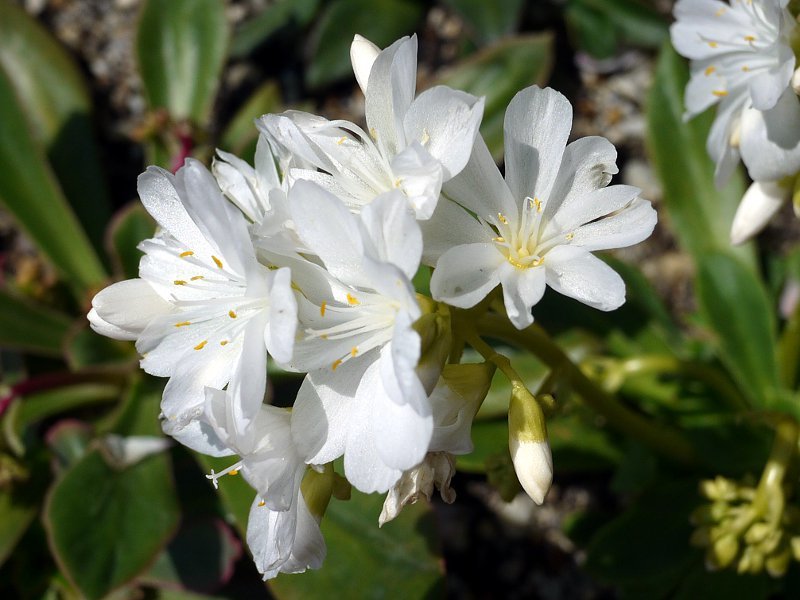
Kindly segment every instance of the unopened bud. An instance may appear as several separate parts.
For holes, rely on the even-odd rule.
[[[744,549],[742,556],[737,565],[737,571],[740,575],[748,573],[753,574],[758,574],[763,570],[765,557],[761,552],[754,547],[749,546]]]
[[[508,413],[509,425],[509,449],[518,479],[526,493],[538,504],[542,504],[552,482],[553,472],[552,456],[547,437],[546,424],[543,412],[537,401],[524,385],[516,382],[512,386],[512,394]]]
[[[777,552],[770,555],[765,562],[766,571],[773,577],[782,577],[788,569],[792,554],[792,552],[787,543]]]
[[[333,493],[335,481],[335,474],[333,470],[332,464],[327,464],[321,473],[311,468],[307,470],[301,484],[301,491],[309,511],[316,519],[321,520],[325,513]]]
[[[739,551],[739,543],[736,537],[732,534],[727,534],[720,537],[713,545],[710,549],[710,561],[714,568],[724,568],[730,564],[736,557]]]
[[[421,353],[416,372],[427,393],[431,394],[439,379],[440,375],[450,353],[452,340],[449,314],[436,311],[424,314],[414,323],[413,327],[420,336],[421,340]]]
[[[795,70],[791,79],[791,86],[794,91],[800,96],[800,68]]]

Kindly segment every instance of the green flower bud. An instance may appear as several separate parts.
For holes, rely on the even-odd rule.
[[[321,473],[312,468],[307,470],[301,484],[301,492],[311,514],[319,520],[324,516],[334,490],[335,478],[332,463],[330,463],[324,467]]]
[[[735,535],[728,533],[718,538],[710,548],[710,552],[707,556],[712,567],[716,569],[728,567],[739,553],[739,542]]]
[[[792,555],[792,551],[788,544],[784,544],[779,551],[772,554],[766,559],[765,564],[766,570],[771,577],[782,577],[787,572]]]

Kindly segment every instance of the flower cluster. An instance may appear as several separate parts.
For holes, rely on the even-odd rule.
[[[145,372],[168,378],[161,406],[164,431],[192,449],[213,456],[237,456],[228,469],[210,478],[239,471],[255,490],[246,538],[263,577],[320,567],[326,549],[319,525],[328,501],[346,485],[331,463],[342,458],[344,479],[360,491],[388,493],[380,523],[394,518],[404,505],[439,489],[444,501],[452,501],[453,456],[471,452],[470,424],[489,388],[495,365],[490,361],[461,365],[454,314],[496,305],[519,330],[529,326],[546,286],[603,311],[624,303],[624,281],[591,251],[632,245],[648,237],[656,223],[656,213],[635,187],[608,184],[617,170],[615,148],[603,138],[585,138],[567,144],[572,118],[570,102],[552,89],[527,88],[513,97],[505,117],[505,176],[500,173],[479,133],[484,100],[440,85],[415,95],[417,38],[403,38],[383,50],[357,35],[351,47],[352,66],[366,100],[366,127],[295,111],[261,117],[255,167],[221,150],[210,171],[191,158],[174,175],[153,166],[138,178],[141,201],[160,226],[154,238],[141,242],[140,278],[109,285],[94,298],[89,318],[94,330],[117,339],[134,340]],[[553,472],[541,412],[529,392],[515,398],[511,445],[520,480],[541,503]],[[283,369],[306,374],[291,410],[265,404],[267,357]],[[412,281],[419,270],[432,268],[431,298],[416,292]]]
[[[691,77],[685,92],[686,117],[690,118],[717,104],[717,114],[707,141],[707,149],[716,164],[716,182],[720,187],[726,182],[741,158],[753,182],[743,197],[732,226],[731,241],[735,244],[744,242],[759,232],[792,194],[795,179],[800,169],[800,103],[796,91],[800,85],[800,75],[795,75],[795,54],[792,47],[798,33],[797,21],[787,10],[788,0],[731,0],[729,4],[719,0],[679,0],[673,9],[676,20],[671,29],[672,42],[678,52],[691,60]]]

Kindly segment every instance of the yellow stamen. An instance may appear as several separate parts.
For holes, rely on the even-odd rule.
[[[327,335],[329,334],[321,334],[320,337],[320,339],[327,340],[329,336]]]
[[[220,346],[224,346],[228,344],[229,342],[227,340],[223,340],[221,341],[220,342]]]
[[[706,76],[710,76],[712,74],[716,71],[716,68],[713,66],[709,66],[705,69],[704,73]]]
[[[726,8],[722,7],[715,12],[715,16],[719,17],[723,15],[724,15],[727,10]]]
[[[430,140],[430,136],[428,130],[424,128],[420,142],[423,146],[427,144]]]
[[[369,130],[369,134],[371,138],[375,141],[377,141],[377,132],[375,128],[370,128]]]
[[[174,325],[176,327],[182,327],[191,325],[191,322],[189,321],[181,321],[183,322],[179,322]]]
[[[332,371],[334,371],[341,365],[343,361],[340,359],[338,359],[333,362],[331,367]]]
[[[179,254],[179,257],[183,258],[191,256],[195,253],[194,252],[190,250],[188,250]]]
[[[212,255],[212,259],[218,268],[222,269],[223,268],[223,264],[221,260],[217,257]]]
[[[566,240],[571,241],[574,237],[574,233],[572,232],[568,233],[565,235]]]
[[[342,136],[336,141],[337,145],[342,145],[347,139],[347,137],[346,136]]]
[[[200,275],[198,275],[190,278],[191,281],[195,281],[204,279],[204,276]]]
[[[187,282],[184,280],[175,280],[173,281],[174,285],[181,286],[186,285]]]
[[[230,318],[234,319],[237,318],[237,315],[235,311],[233,310],[229,310],[228,314]]]
[[[501,243],[505,242],[505,239],[502,237],[497,237],[493,238],[493,240],[494,242]]]
[[[261,500],[258,505],[260,507],[261,507],[265,506],[266,502],[263,500]]]
[[[708,44],[711,48],[716,48],[718,47],[718,43],[713,41],[709,41]]]
[[[320,316],[322,317],[326,316],[325,315],[327,304],[325,301],[323,301],[320,306]]]
[[[744,36],[744,40],[750,43],[754,42],[756,40],[755,36],[751,35],[746,35],[748,36]]]
[[[239,473],[239,469],[234,469],[230,471],[229,470],[228,475],[233,476],[237,475]]]
[[[541,201],[537,198],[533,198],[533,201],[535,205],[536,209],[537,212],[541,213],[542,211],[542,205]]]
[[[724,97],[728,95],[728,92],[724,90],[715,90],[711,93],[715,96],[720,97]]]
[[[194,350],[202,350],[206,345],[208,341],[206,340],[204,340],[194,347]]]
[[[354,346],[351,350],[351,356],[353,357],[357,356],[358,352],[358,348]]]
[[[346,297],[349,304],[352,305],[359,305],[360,301],[349,293],[347,293]]]
[[[541,266],[544,262],[544,257],[541,257],[532,262],[531,265],[532,267],[536,267]]]
[[[506,225],[508,224],[508,220],[507,219],[502,213],[498,213],[498,218],[501,223]]]
[[[750,69],[747,65],[743,65],[741,68],[742,71],[745,72],[749,72],[750,70]]]

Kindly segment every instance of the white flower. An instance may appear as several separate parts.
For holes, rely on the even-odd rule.
[[[433,218],[424,224],[427,262],[437,264],[430,283],[434,298],[465,309],[475,305],[500,283],[509,319],[520,329],[532,324],[531,307],[541,299],[546,286],[600,310],[614,310],[624,302],[625,284],[616,272],[592,255],[590,251],[629,246],[650,236],[657,219],[650,203],[638,197],[639,189],[622,185],[606,187],[616,170],[616,149],[604,138],[588,137],[566,145],[572,118],[571,105],[562,95],[550,89],[531,87],[516,94],[505,115],[505,180],[501,176],[480,136],[467,166],[445,189],[446,195],[456,201],[441,201]],[[456,203],[475,213],[477,219]]]
[[[165,431],[186,444],[196,437],[196,418],[202,413],[206,386],[222,388],[229,383],[242,387],[241,402],[234,410],[241,428],[254,417],[262,404],[266,380],[266,350],[282,363],[290,361],[296,326],[296,305],[288,269],[268,270],[257,262],[244,217],[221,194],[211,174],[198,162],[190,159],[175,176],[153,166],[139,177],[139,191],[143,204],[163,229],[156,237],[139,244],[145,254],[140,263],[140,279],[121,282],[104,289],[94,299],[89,319],[95,331],[119,339],[135,339],[145,372],[169,378],[162,401]]]
[[[432,430],[432,420],[426,391],[415,371],[421,354],[420,336],[411,326],[421,314],[410,280],[418,268],[423,243],[418,225],[399,192],[381,196],[355,216],[341,202],[313,183],[298,181],[290,192],[290,209],[299,236],[319,258],[331,276],[326,287],[302,289],[308,300],[301,300],[299,312],[305,335],[296,345],[294,367],[310,371],[297,395],[292,418],[292,433],[310,464],[325,464],[343,455],[346,478],[363,492],[385,491],[399,479],[402,471],[420,463],[428,449]]]
[[[451,364],[444,367],[441,377],[430,397],[434,426],[429,451],[421,464],[404,472],[401,478],[388,492],[379,519],[379,526],[394,519],[405,505],[414,503],[423,496],[430,500],[435,488],[439,489],[441,498],[448,503],[455,501],[455,493],[450,487],[450,482],[455,471],[453,456],[472,453],[471,427],[473,419],[490,386],[494,367],[486,363],[475,364]]]
[[[751,177],[756,180],[774,180],[793,173],[800,167],[800,134],[792,124],[800,122],[800,105],[790,86],[796,60],[789,41],[796,24],[786,9],[788,0],[734,1],[730,4],[714,0],[679,0],[674,9],[676,21],[671,28],[672,42],[679,53],[692,60],[692,76],[686,90],[685,99],[688,119],[715,104],[719,104],[717,115],[708,139],[707,150],[717,164],[716,178],[719,186],[726,181],[738,161],[740,152]]]
[[[296,573],[321,566],[326,550],[318,519],[310,513],[301,490],[301,483],[307,468],[292,440],[290,425],[290,412],[284,409],[262,404],[258,413],[246,430],[240,430],[232,408],[240,403],[235,397],[242,390],[236,389],[225,392],[207,387],[205,412],[201,418],[203,438],[209,448],[203,448],[202,440],[197,440],[196,447],[218,455],[238,454],[241,460],[221,472],[208,476],[217,487],[217,479],[226,474],[239,472],[258,493],[251,506],[246,537],[257,567],[266,579],[274,577],[279,573]]]
[[[317,569],[322,565],[326,552],[325,542],[320,530],[318,520],[309,510],[301,491],[298,489],[296,498],[289,509],[284,511],[275,511],[266,506],[264,500],[257,496],[252,503],[249,515],[246,538],[257,568],[265,580],[276,577],[280,573],[301,573],[309,569]]]
[[[483,113],[483,100],[443,86],[427,90],[415,98],[417,37],[401,39],[382,51],[360,36],[356,36],[351,49],[354,71],[366,97],[366,117],[368,133],[348,121],[329,121],[321,117],[294,111],[263,117],[259,126],[294,155],[319,170],[291,169],[290,176],[315,181],[342,199],[352,210],[357,211],[383,193],[400,189],[419,219],[428,219],[437,205],[442,183],[456,175],[466,163]]]

